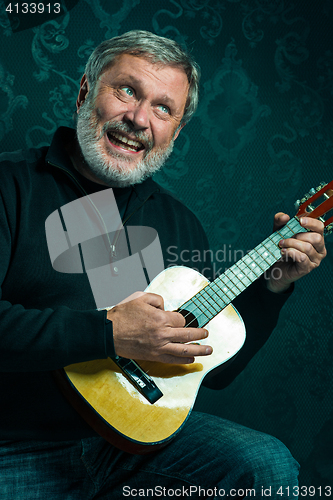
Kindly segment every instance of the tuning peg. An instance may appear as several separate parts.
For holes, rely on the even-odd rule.
[[[324,229],[324,235],[331,234],[333,230],[333,223],[331,223],[327,225]]]
[[[320,190],[328,184],[325,182],[321,182],[320,184],[316,189],[316,191],[319,191]]]
[[[316,189],[312,188],[311,188],[309,192],[310,197],[311,196],[315,194],[316,193]]]
[[[300,200],[299,199],[294,203],[295,209],[298,209],[300,206],[301,205],[306,202],[309,197],[305,196]]]

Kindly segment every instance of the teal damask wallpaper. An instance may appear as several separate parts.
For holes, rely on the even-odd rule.
[[[145,29],[173,38],[190,49],[202,68],[201,100],[197,114],[178,138],[172,158],[156,180],[182,198],[200,218],[208,234],[215,257],[216,270],[222,271],[268,235],[272,228],[272,217],[278,210],[294,215],[293,202],[321,182],[332,180],[333,129],[332,99],[333,87],[333,1],[326,0],[69,0],[37,5],[40,11],[24,13],[24,3],[11,4],[12,12],[6,12],[9,2],[2,0],[0,4],[0,151],[46,145],[59,125],[71,125],[79,83],[86,60],[94,47],[102,40],[132,29]],[[203,411],[214,413],[277,436],[288,446],[302,466],[301,484],[315,487],[310,496],[321,498],[325,494],[324,486],[333,486],[333,421],[332,402],[333,320],[331,274],[333,267],[333,238],[327,237],[328,256],[320,268],[297,284],[296,291],[284,309],[274,336],[233,384],[221,394],[204,389],[200,393],[196,407]]]

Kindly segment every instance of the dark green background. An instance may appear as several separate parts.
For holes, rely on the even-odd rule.
[[[229,267],[236,251],[251,249],[271,232],[273,214],[281,210],[293,215],[293,202],[323,180],[332,181],[333,125],[332,107],[333,75],[332,21],[333,9],[332,0],[116,0],[69,0],[63,16],[13,15],[8,19],[3,1],[0,16],[0,146],[2,151],[47,144],[58,126],[71,124],[79,82],[87,58],[95,46],[104,39],[135,28],[146,29],[186,44],[202,67],[201,103],[196,115],[177,140],[174,154],[164,171],[156,176],[156,180],[174,192],[187,203],[202,221],[214,250],[225,249],[227,259],[216,263],[217,269]],[[197,404],[198,409],[220,415],[279,437],[291,450],[302,466],[301,484],[322,487],[333,484],[333,460],[332,367],[333,352],[331,275],[333,263],[333,239],[327,238],[328,256],[320,268],[299,283],[293,296],[284,309],[274,336],[233,384],[222,393],[201,390]]]

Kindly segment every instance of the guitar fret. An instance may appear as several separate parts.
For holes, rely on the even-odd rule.
[[[246,288],[244,284],[242,283],[234,272],[233,269],[234,266],[232,266],[232,267],[226,270],[225,275],[233,284],[232,291],[234,291],[238,294],[237,295],[241,292]],[[236,284],[235,282],[236,279]]]
[[[286,228],[286,229],[288,228],[294,235],[297,230],[297,232],[299,232],[305,229],[300,225],[298,219],[294,218],[293,218],[286,224],[282,230]],[[307,231],[306,228],[305,231]],[[296,230],[295,232],[294,229]]]
[[[207,289],[210,286],[206,286],[205,288],[198,293],[198,299],[200,295],[203,299],[205,299],[204,295],[208,296],[208,300],[206,299],[207,303],[208,301],[212,307],[213,307],[215,311],[219,312],[220,311],[219,307],[215,308],[216,304],[215,300],[209,293]],[[215,303],[215,307],[214,305]]]
[[[262,274],[258,268],[257,269],[256,264],[253,260],[249,254],[248,254],[242,259],[244,262],[253,273],[257,277],[258,277]]]
[[[242,282],[245,288],[247,288],[252,282],[248,277],[246,274],[244,274],[238,264],[237,262],[231,269],[237,268],[239,272],[238,276],[237,274],[238,279]]]
[[[275,247],[275,252],[274,257],[275,257],[277,261],[281,254],[280,252],[281,252],[279,245],[278,247],[278,241],[280,241],[280,238],[278,238],[277,243],[273,241],[271,237],[269,237],[269,239],[271,242]]]
[[[194,304],[199,310],[201,314],[202,314],[208,318],[209,318],[208,314],[206,314],[207,310],[207,307],[200,301],[199,294],[196,294],[192,299],[192,301]],[[202,306],[203,306],[205,310],[204,312],[201,307]],[[196,301],[199,302],[199,306],[196,302]]]
[[[218,297],[219,301],[223,303],[220,305],[221,309],[222,309],[227,306],[230,302],[230,301],[223,293],[223,299],[221,296],[222,290],[219,286],[217,282],[219,280],[216,280],[209,285],[208,285]]]
[[[265,259],[268,263],[270,266],[274,264],[276,262],[277,256],[275,256],[273,252],[272,253],[269,247],[268,249],[269,241],[266,240],[265,239],[265,241],[262,245],[265,249],[265,251],[263,255]],[[276,246],[274,249],[276,250]],[[267,245],[266,242],[266,241],[267,241]]]
[[[245,262],[242,258],[238,265],[242,272],[248,277],[251,282],[251,283],[256,280],[258,276],[255,274]]]
[[[250,253],[252,259],[254,260],[261,270],[263,273],[267,268],[267,262],[264,260],[256,249],[253,249]]]
[[[237,293],[234,293],[228,285],[227,280],[227,278],[224,274],[217,279],[222,283],[222,288],[220,287],[223,292],[230,300],[231,302],[237,295]]]
[[[215,286],[218,286],[219,290],[217,293],[222,294],[223,298],[222,300],[224,304],[223,308],[230,304],[230,303],[235,297],[235,295],[231,292],[229,288],[225,286],[225,284],[220,280],[219,279],[219,284],[216,283],[217,280],[215,280]]]

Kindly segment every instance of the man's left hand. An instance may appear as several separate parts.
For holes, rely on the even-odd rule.
[[[323,235],[324,226],[321,221],[308,217],[304,217],[300,219],[300,224],[309,231],[297,234],[291,238],[287,238],[280,241],[279,245],[281,249],[281,258],[269,271],[266,275],[268,277],[267,282],[267,286],[272,292],[280,293],[288,289],[293,282],[304,276],[319,266],[321,262],[326,255],[326,250]],[[274,231],[284,226],[290,218],[288,215],[280,212],[275,215],[274,220]]]

